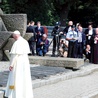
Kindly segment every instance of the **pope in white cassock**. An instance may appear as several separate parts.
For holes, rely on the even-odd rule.
[[[5,92],[5,97],[12,98],[33,98],[33,94],[32,85],[31,79],[30,66],[28,57],[28,53],[30,53],[30,51],[28,43],[25,39],[20,36],[20,32],[16,30],[16,31],[13,32],[13,38],[16,40],[11,49],[10,53],[11,57],[10,61],[10,65],[9,69],[10,71],[8,79],[7,86]]]

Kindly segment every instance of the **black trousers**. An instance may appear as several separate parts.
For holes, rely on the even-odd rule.
[[[69,41],[68,53],[68,57],[72,58],[76,58],[76,53],[77,49],[76,44],[77,46],[77,41],[72,42],[74,41]]]
[[[53,47],[52,54],[55,54],[56,49],[58,54],[59,53],[59,49],[60,41],[60,37],[59,36],[55,36],[53,39]]]
[[[35,51],[34,53],[35,47],[35,43],[37,42],[33,41],[29,43],[30,49],[32,53],[32,55],[35,55]]]
[[[83,58],[83,47],[82,43],[77,43],[77,51],[76,55],[77,53],[77,58]]]

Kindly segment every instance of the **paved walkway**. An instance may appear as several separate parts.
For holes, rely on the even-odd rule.
[[[30,67],[31,71],[31,73],[32,81],[36,81],[40,80],[49,79],[51,75],[52,76],[56,76],[54,75],[65,73],[72,72],[72,70],[66,69],[62,67],[53,67],[47,66],[49,67],[45,66],[35,65],[31,65],[31,69]],[[0,62],[0,66],[1,64],[0,69],[0,87],[5,87],[6,85],[9,73],[9,62]]]
[[[73,71],[71,69],[67,69],[60,67],[53,67],[45,66],[35,65],[31,65],[32,84],[33,85],[34,93],[34,98],[98,98],[98,96],[96,97],[89,97],[98,94],[98,65],[92,64],[90,64],[86,62],[84,63],[86,64],[79,69],[81,70]],[[6,83],[7,83],[7,79],[9,71],[8,70],[9,66],[9,62],[0,62],[0,90],[5,89]],[[0,94],[0,98],[2,98],[1,95],[3,94]]]
[[[49,85],[43,86],[39,88],[34,89],[34,98],[92,98],[94,97],[90,97],[96,95],[96,94],[98,95],[98,72],[96,72],[92,74],[87,76],[81,77],[79,77],[71,79],[65,81],[59,82],[58,83]],[[98,98],[98,96],[96,96],[96,97],[93,98],[97,98]]]

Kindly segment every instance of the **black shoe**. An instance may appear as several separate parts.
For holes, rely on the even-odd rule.
[[[30,53],[27,55],[31,56],[33,54]]]
[[[43,54],[44,57],[46,54]]]
[[[62,54],[60,57],[64,57]]]
[[[84,63],[87,59],[86,57],[84,60]]]
[[[51,57],[55,57],[57,55],[53,54],[52,53]]]

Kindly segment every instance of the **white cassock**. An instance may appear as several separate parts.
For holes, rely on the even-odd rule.
[[[30,66],[28,57],[28,53],[30,53],[30,51],[29,46],[27,41],[21,37],[19,37],[19,39],[15,41],[15,42],[12,47],[10,54],[11,54],[11,58],[10,63],[11,61],[10,65],[13,67],[12,71],[10,71],[8,79],[7,86],[5,92],[5,96],[9,98],[33,98],[33,94],[32,85],[31,79]]]

